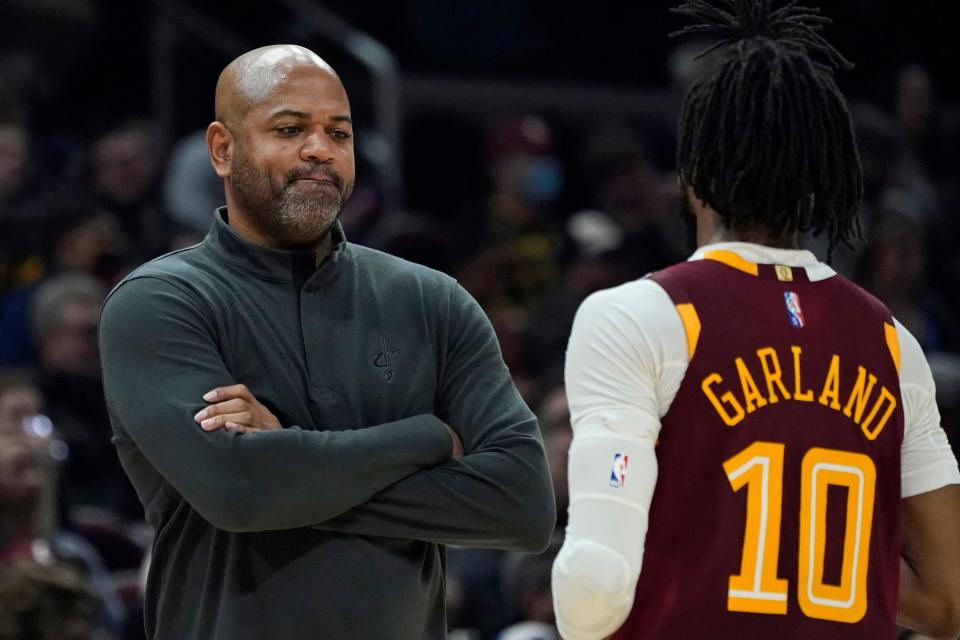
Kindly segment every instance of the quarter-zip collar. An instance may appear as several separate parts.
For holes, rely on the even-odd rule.
[[[312,277],[318,270],[331,271],[347,259],[349,248],[341,223],[337,221],[331,231],[333,243],[331,253],[317,266],[315,253],[310,250],[284,250],[269,248],[254,244],[243,238],[229,225],[226,206],[216,210],[213,225],[204,240],[204,245],[210,248],[218,256],[238,268],[262,279],[278,282],[302,282]]]

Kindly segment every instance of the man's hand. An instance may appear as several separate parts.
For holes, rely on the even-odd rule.
[[[450,434],[452,441],[452,446],[451,459],[457,459],[463,457],[464,453],[462,442],[459,436],[454,429],[445,423],[445,424]]]
[[[240,384],[231,386],[216,388],[202,396],[211,405],[196,414],[194,418],[204,431],[211,431],[222,428],[243,433],[251,433],[267,430],[280,429],[281,425],[276,417],[252,395],[245,385]]]

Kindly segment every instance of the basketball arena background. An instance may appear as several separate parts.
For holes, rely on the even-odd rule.
[[[11,508],[0,509],[0,564],[22,555],[46,557],[49,573],[16,575],[0,583],[0,628],[16,606],[44,610],[44,585],[96,592],[98,603],[89,621],[105,638],[142,638],[139,585],[151,533],[115,459],[103,404],[96,355],[96,310],[106,291],[136,264],[201,239],[224,192],[209,165],[201,134],[213,116],[213,90],[221,68],[244,50],[280,41],[307,45],[331,63],[344,79],[357,123],[358,187],[342,218],[349,239],[449,272],[477,298],[492,319],[517,385],[542,422],[561,513],[556,543],[541,557],[450,549],[450,625],[457,638],[550,638],[549,566],[562,534],[566,451],[570,435],[561,375],[565,342],[576,306],[588,294],[682,259],[689,251],[678,213],[673,157],[677,110],[684,90],[703,68],[691,59],[704,43],[671,41],[666,34],[681,25],[664,3],[599,1],[569,5],[541,0],[442,1],[288,0],[230,3],[182,0],[0,0],[0,432],[29,430],[57,462],[46,483],[57,488],[55,501],[18,504],[46,517],[49,554],[10,541]],[[834,0],[822,7],[836,21],[825,34],[858,67],[837,77],[854,113],[866,178],[862,241],[837,253],[835,266],[883,299],[919,339],[933,367],[944,424],[953,439],[960,410],[960,251],[960,83],[956,27],[942,3]],[[55,573],[62,559],[82,568],[80,572]],[[10,459],[0,440],[0,479]],[[806,237],[805,242],[822,256],[823,241]]]

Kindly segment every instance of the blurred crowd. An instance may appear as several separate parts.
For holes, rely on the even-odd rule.
[[[96,334],[99,309],[110,288],[141,262],[202,240],[224,193],[209,164],[201,131],[169,140],[149,115],[111,113],[96,126],[37,126],[34,92],[24,90],[36,68],[0,66],[0,640],[21,638],[131,640],[144,637],[139,612],[151,538],[138,500],[117,461],[100,379]],[[562,535],[566,502],[566,452],[572,437],[561,377],[566,341],[577,306],[590,292],[622,283],[685,258],[693,250],[681,214],[672,157],[677,103],[699,68],[684,49],[670,60],[673,102],[643,117],[585,122],[552,114],[522,113],[501,118],[457,119],[449,114],[417,122],[408,138],[409,206],[389,206],[362,136],[358,139],[358,189],[341,217],[348,238],[452,274],[476,297],[491,318],[520,391],[539,418],[549,456],[560,517],[555,543],[541,556],[449,549],[448,599],[451,637],[460,640],[549,640],[554,638],[549,569]],[[865,172],[866,193],[861,216],[862,240],[834,251],[832,265],[877,295],[914,334],[931,360],[944,426],[956,447],[960,416],[960,327],[955,304],[960,288],[960,112],[938,101],[934,76],[920,65],[898,68],[895,94],[851,101]],[[824,238],[803,237],[803,244],[826,259]]]

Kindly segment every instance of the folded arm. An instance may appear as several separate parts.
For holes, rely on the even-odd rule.
[[[444,423],[433,415],[422,415],[363,429],[342,431],[289,428],[246,435],[220,429],[207,433],[194,422],[194,415],[207,405],[202,396],[211,389],[237,383],[226,368],[203,309],[190,293],[162,279],[143,277],[124,282],[108,299],[101,318],[100,346],[107,403],[119,438],[129,438],[158,473],[195,509],[214,526],[231,532],[296,528],[327,520],[367,501],[378,492],[421,469],[441,464],[451,456],[451,440]]]
[[[555,523],[555,504],[540,432],[535,418],[521,399],[504,364],[495,333],[480,307],[459,285],[452,285],[445,335],[441,336],[440,384],[436,413],[459,433],[466,455],[436,468],[422,470],[390,486],[339,517],[317,525],[319,529],[348,533],[424,540],[436,543],[540,551],[547,545]]]

